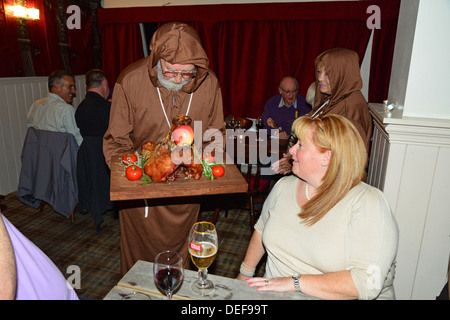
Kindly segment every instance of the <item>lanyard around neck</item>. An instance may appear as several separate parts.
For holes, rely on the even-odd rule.
[[[331,99],[329,99],[324,103],[315,111],[311,117],[313,119],[317,118],[319,116],[324,112],[320,110],[322,110],[323,106],[324,107],[329,103]]]
[[[160,92],[159,87],[157,87],[157,90],[161,106],[169,128],[171,128],[171,125],[165,110],[162,100]],[[193,93],[191,93],[187,111],[186,114],[187,117],[190,109]]]

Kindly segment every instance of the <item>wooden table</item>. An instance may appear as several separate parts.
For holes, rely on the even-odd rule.
[[[202,296],[192,293],[190,287],[193,282],[197,280],[197,272],[190,270],[184,270],[184,278],[181,287],[177,290],[173,296],[173,300],[314,300],[315,298],[296,292],[288,292],[284,293],[274,292],[264,292],[256,290],[256,288],[250,287],[246,282],[230,278],[208,274],[208,279],[212,281],[215,285],[215,290],[210,296]],[[153,263],[139,260],[118,283],[104,298],[104,300],[122,300],[129,294],[136,292],[148,297],[153,300],[164,300],[166,298],[157,288],[154,282],[153,271]]]
[[[129,181],[124,174],[124,167],[120,165],[121,159],[113,157],[111,161],[111,183],[110,196],[112,201],[121,200],[148,199],[155,198],[163,198],[206,195],[224,194],[231,193],[242,193],[247,191],[248,186],[246,182],[235,165],[231,163],[225,165],[225,173],[223,177],[214,179],[212,182],[210,178],[203,176],[198,180],[190,179],[184,179],[181,174],[178,179],[170,183],[163,182],[144,185],[142,181]]]

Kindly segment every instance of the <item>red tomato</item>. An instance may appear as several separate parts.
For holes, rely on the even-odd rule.
[[[127,153],[123,156],[122,161],[122,163],[125,165],[130,165],[135,163],[138,159],[136,155],[137,154],[131,153]]]
[[[215,178],[222,177],[224,174],[225,170],[224,166],[220,165],[216,165],[211,167],[213,175]]]
[[[142,169],[139,167],[135,165],[130,165],[126,170],[126,176],[128,180],[134,181],[138,180],[142,177],[143,173]]]
[[[174,130],[172,134],[172,138],[174,142],[178,145],[187,146],[192,144],[194,139],[194,132],[191,126],[187,125],[181,125]]]
[[[205,160],[206,162],[211,164],[214,163],[214,156],[210,154],[203,154],[202,156],[202,160]]]

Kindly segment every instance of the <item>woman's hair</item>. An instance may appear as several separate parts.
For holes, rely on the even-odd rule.
[[[299,215],[308,226],[312,225],[318,221],[344,197],[348,192],[352,188],[364,179],[365,175],[365,169],[367,162],[367,152],[363,141],[359,133],[352,123],[343,116],[333,114],[329,114],[320,118],[300,117],[294,121],[292,129],[295,133],[300,141],[308,139],[307,133],[311,127],[312,130],[311,141],[321,153],[325,152],[329,150],[331,154],[327,170],[316,195],[302,207],[302,211]]]

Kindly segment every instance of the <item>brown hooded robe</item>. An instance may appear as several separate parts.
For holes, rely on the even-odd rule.
[[[163,25],[153,35],[150,46],[150,55],[127,67],[120,75],[115,85],[112,102],[109,128],[104,137],[104,155],[110,166],[111,156],[120,156],[127,152],[141,152],[141,145],[148,141],[159,142],[165,137],[170,128],[167,122],[158,96],[157,87],[160,91],[163,104],[169,121],[178,114],[186,114],[188,108],[191,92],[193,96],[188,115],[193,121],[202,121],[202,135],[208,128],[215,128],[225,132],[221,91],[216,75],[208,68],[209,62],[198,35],[193,28],[185,24],[176,22]],[[145,200],[122,201],[119,203],[121,236],[121,270],[124,275],[138,259],[152,261],[160,251],[171,250],[181,253],[185,266],[189,266],[188,239],[190,227],[197,221],[200,205],[200,197],[176,198],[162,199],[147,199],[149,216],[145,217]],[[194,64],[197,68],[197,75],[178,92],[169,92],[158,82],[156,65],[160,58],[172,64]]]
[[[329,78],[331,87],[331,95],[327,95],[320,92],[320,86],[316,80],[316,87],[314,108],[309,115],[311,115],[324,103],[330,98],[329,102],[321,111],[321,116],[328,114],[337,114],[345,117],[353,123],[361,136],[369,153],[369,146],[372,129],[372,118],[369,112],[368,104],[361,92],[362,86],[362,80],[360,74],[359,58],[357,53],[351,50],[340,48],[336,48],[324,52],[316,58],[316,66],[319,59],[324,64],[325,70]]]

